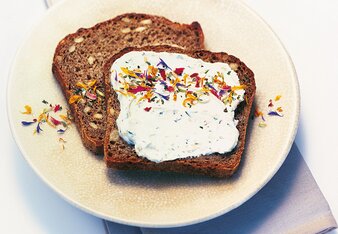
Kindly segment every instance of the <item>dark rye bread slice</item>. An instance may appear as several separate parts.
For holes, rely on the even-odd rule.
[[[237,58],[222,52],[218,53],[203,50],[195,51],[185,51],[181,49],[168,46],[158,46],[154,47],[134,48],[127,48],[112,57],[107,63],[104,68],[106,91],[108,96],[107,103],[107,108],[110,109],[107,120],[107,128],[104,145],[104,159],[108,167],[120,169],[133,169],[163,171],[169,171],[183,173],[208,175],[214,177],[227,177],[232,175],[239,166],[245,145],[246,132],[251,109],[253,102],[256,89],[254,77],[254,73],[242,62]],[[237,108],[235,112],[235,117],[238,121],[237,127],[240,133],[238,143],[236,147],[232,152],[225,154],[218,154],[206,155],[194,158],[180,159],[158,163],[150,161],[145,158],[137,156],[133,146],[129,145],[119,136],[116,122],[120,109],[117,95],[113,89],[110,82],[110,69],[113,62],[124,54],[131,51],[149,51],[181,53],[192,57],[201,59],[206,62],[221,62],[228,63],[232,69],[236,71],[239,77],[240,84],[244,84],[248,87],[245,90],[245,100]]]
[[[193,22],[191,25],[175,23],[163,17],[142,14],[128,13],[98,24],[93,27],[86,29],[81,28],[76,32],[67,36],[59,42],[54,55],[52,70],[61,87],[64,94],[67,100],[79,92],[78,81],[85,84],[96,80],[96,84],[91,87],[98,89],[97,99],[93,101],[86,97],[70,105],[70,107],[83,142],[86,147],[95,153],[103,153],[103,142],[106,126],[106,103],[104,95],[104,89],[103,66],[112,55],[117,53],[122,49],[130,46],[137,47],[149,45],[163,44],[167,44],[188,49],[199,49],[203,48],[204,38],[202,30],[198,22]]]

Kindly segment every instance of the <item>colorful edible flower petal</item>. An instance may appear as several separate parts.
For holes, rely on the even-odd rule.
[[[151,107],[148,107],[144,108],[145,111],[148,112],[153,108]]]
[[[193,78],[198,76],[198,73],[194,73],[189,76]]]
[[[160,57],[160,61],[157,65],[158,68],[159,64],[160,66],[161,64],[164,69],[168,69],[172,70]]]
[[[97,80],[92,80],[88,82],[88,86],[91,87],[93,87],[97,82]]]
[[[275,98],[275,101],[279,101],[280,100],[282,96],[281,95],[277,95]]]
[[[178,75],[181,76],[184,70],[184,68],[177,68],[173,71]]]
[[[218,91],[214,88],[216,87],[214,87],[210,84],[206,85],[213,90],[217,92]]]
[[[246,85],[238,85],[240,86],[235,86],[231,87],[231,91],[235,91],[239,90],[246,89]]]
[[[271,99],[269,101],[268,107],[273,107],[274,106]]]
[[[92,100],[96,100],[97,99],[97,95],[93,93],[87,92],[86,93],[86,97]]]
[[[268,114],[270,116],[277,116],[282,117],[284,116],[275,111],[269,111]]]
[[[122,72],[129,76],[137,78],[137,76],[134,72],[129,70],[128,68],[123,67],[119,68],[123,71]]]
[[[190,104],[190,108],[192,104],[193,106],[193,102],[196,100],[192,98],[187,98],[182,102],[184,103],[182,103],[184,107],[187,107],[187,104]]]
[[[169,100],[170,96],[168,95],[164,95],[157,92],[154,92],[157,94],[162,98],[166,100]]]
[[[61,134],[65,133],[66,130],[62,129],[58,129],[57,132],[57,133]]]
[[[37,121],[21,121],[22,125],[24,126],[28,126],[35,123]]]
[[[276,110],[278,111],[276,112],[283,112],[283,111],[282,107],[278,107]]]
[[[164,81],[166,80],[166,74],[164,69],[159,69],[159,72],[161,76]]]
[[[104,97],[105,97],[104,93],[97,89],[96,88],[96,92],[99,96]]]
[[[263,122],[260,122],[258,125],[259,127],[264,128],[268,125],[267,124]]]
[[[88,86],[82,82],[80,81],[76,83],[76,86],[82,88],[86,90],[88,89]]]
[[[57,126],[57,125],[61,124],[61,121],[58,120],[50,116],[51,117],[49,117],[52,123]]]
[[[69,104],[72,104],[79,101],[81,98],[82,100],[82,96],[78,95],[72,95],[69,100]]]
[[[59,140],[59,142],[66,143],[67,141],[60,137]]]
[[[58,104],[54,106],[53,110],[55,113],[61,110],[62,110],[62,109],[61,105]]]
[[[227,91],[232,90],[231,86],[224,84],[221,88],[222,90]]]
[[[31,106],[27,105],[24,106],[25,110],[26,111],[20,113],[24,114],[27,114],[28,115],[32,114],[32,110]]]
[[[148,75],[149,73],[152,77],[156,76],[158,70],[159,69],[154,67],[154,66],[148,66]]]
[[[211,89],[210,92],[219,99],[220,99],[220,96],[216,93],[218,92],[213,89]],[[231,97],[231,101],[229,97],[233,95],[229,95],[228,97],[230,101],[229,102],[231,103],[232,99]]]
[[[254,113],[255,117],[263,116],[263,112],[259,111],[258,108],[256,108]]]
[[[130,89],[129,88],[128,92],[135,94],[139,92],[145,91],[149,91],[151,89],[148,87],[137,86],[136,88]]]
[[[174,92],[174,88],[172,86],[168,86],[167,90],[170,92]]]
[[[40,126],[41,123],[38,123],[36,128],[36,132],[39,134],[42,130],[43,131],[41,127]]]

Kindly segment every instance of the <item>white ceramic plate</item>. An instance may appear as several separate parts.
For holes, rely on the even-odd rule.
[[[55,5],[34,28],[19,51],[13,65],[8,87],[8,113],[13,134],[22,153],[35,172],[53,189],[72,204],[94,215],[120,223],[149,227],[170,227],[191,224],[207,220],[225,213],[237,207],[254,195],[267,183],[280,167],[288,153],[296,133],[299,111],[299,93],[297,80],[294,68],[290,59],[277,37],[260,17],[238,0],[202,0],[198,1],[182,0],[159,0],[155,1],[139,0],[71,0]],[[136,12],[162,15],[174,21],[189,23],[196,20],[201,24],[205,34],[207,49],[214,51],[225,51],[240,58],[254,71],[257,85],[256,104],[266,110],[268,100],[281,93],[282,99],[277,103],[284,108],[284,118],[275,117],[268,118],[267,128],[258,128],[259,119],[251,121],[247,142],[247,147],[240,169],[233,178],[221,180],[192,176],[139,172],[120,172],[107,169],[101,157],[94,156],[83,147],[78,132],[74,127],[62,137],[67,140],[65,151],[61,149],[56,131],[46,126],[40,135],[32,135],[33,127],[21,127],[21,121],[29,118],[20,113],[24,105],[30,104],[35,112],[43,108],[42,99],[67,106],[59,87],[51,72],[51,67],[54,50],[59,40],[81,27],[89,27],[99,22],[127,12]]]

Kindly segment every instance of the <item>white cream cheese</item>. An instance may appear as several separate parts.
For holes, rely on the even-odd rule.
[[[236,127],[237,121],[234,117],[236,107],[244,98],[244,86],[240,85],[238,75],[225,63],[209,63],[182,54],[162,52],[134,51],[125,54],[114,62],[111,69],[112,73],[111,79],[114,90],[117,91],[121,110],[117,120],[119,134],[127,143],[135,146],[135,150],[138,155],[155,162],[174,160],[179,158],[196,157],[216,153],[224,153],[229,152],[235,148],[238,141],[239,133]]]

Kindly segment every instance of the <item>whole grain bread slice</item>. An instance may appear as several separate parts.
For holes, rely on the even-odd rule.
[[[253,102],[256,89],[254,77],[254,73],[242,62],[237,58],[222,52],[218,53],[203,50],[191,51],[185,51],[181,49],[168,46],[157,46],[153,47],[133,48],[127,48],[112,57],[105,65],[104,70],[106,93],[108,97],[107,102],[107,107],[109,111],[107,118],[107,129],[104,144],[104,159],[108,167],[125,170],[130,169],[134,169],[160,171],[169,171],[183,173],[208,175],[214,177],[227,177],[232,175],[237,169],[241,160],[245,145],[246,132],[251,109]],[[228,63],[232,69],[236,71],[238,75],[241,84],[245,84],[245,100],[236,108],[235,117],[238,121],[239,139],[236,148],[229,153],[223,154],[216,153],[211,155],[206,155],[194,158],[180,159],[157,163],[150,161],[145,158],[138,156],[134,150],[133,146],[129,145],[119,136],[116,122],[120,109],[119,102],[116,94],[111,85],[110,69],[115,60],[130,51],[145,51],[168,52],[185,54],[191,57],[201,59],[206,62],[221,62]]]
[[[203,48],[204,38],[202,30],[198,22],[193,22],[191,25],[175,23],[163,17],[142,14],[128,13],[98,24],[93,27],[85,29],[83,27],[76,32],[67,36],[59,42],[54,55],[52,70],[61,87],[65,97],[69,100],[70,108],[81,136],[83,142],[86,147],[95,153],[103,153],[103,143],[106,127],[106,96],[104,93],[104,87],[103,66],[112,55],[117,53],[122,49],[130,46],[137,47],[149,45],[166,44],[188,49],[199,49]]]

